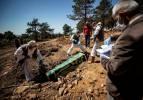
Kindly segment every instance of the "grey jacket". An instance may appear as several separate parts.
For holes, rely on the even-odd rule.
[[[140,100],[142,99],[138,99],[143,96],[143,16],[137,18],[129,24],[117,40],[111,54],[111,59],[109,60],[105,59],[101,59],[101,63],[103,66],[107,71],[108,76],[107,83],[107,88],[110,94],[115,97],[120,95],[120,96],[124,98],[123,100]]]

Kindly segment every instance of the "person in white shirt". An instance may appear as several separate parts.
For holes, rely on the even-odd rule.
[[[95,43],[96,39],[96,38],[100,31],[102,27],[102,23],[100,22],[98,22],[94,29],[95,30],[93,35],[94,41]]]
[[[80,32],[78,30],[78,32],[72,35],[70,40],[72,41],[71,47],[69,48],[67,52],[68,56],[70,56],[73,49],[73,48],[77,47],[80,48],[83,53],[87,52],[86,51],[83,47],[80,42]]]
[[[97,35],[100,34],[100,31],[102,27],[102,23],[100,22],[98,22],[95,28],[95,30],[93,36],[94,40],[94,44],[90,54],[91,58],[91,63],[94,63],[95,59],[97,46],[98,44],[98,40],[96,40]]]
[[[26,44],[22,45],[15,51],[14,55],[16,59],[16,63],[20,66],[21,66],[24,71],[25,76],[27,81],[32,81],[34,78],[35,77],[33,73],[32,72],[32,67],[35,66],[37,67],[43,63],[42,61],[43,59],[41,54],[37,47],[37,45],[35,41],[33,40],[31,41]]]

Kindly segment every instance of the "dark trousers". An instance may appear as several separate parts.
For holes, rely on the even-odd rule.
[[[86,47],[90,47],[90,35],[85,35],[85,45]]]

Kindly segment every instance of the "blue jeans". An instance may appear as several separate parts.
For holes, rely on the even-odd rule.
[[[85,45],[86,47],[90,47],[90,35],[85,35]]]

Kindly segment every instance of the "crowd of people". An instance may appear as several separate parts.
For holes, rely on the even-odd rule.
[[[102,55],[100,55],[101,61],[100,61],[103,67],[107,72],[107,84],[108,96],[108,100],[143,100],[143,80],[142,82],[143,76],[143,71],[142,62],[143,52],[142,54],[143,48],[143,16],[143,5],[141,1],[139,0],[119,0],[117,4],[114,5],[112,13],[115,20],[117,20],[118,26],[120,26],[120,31],[121,29],[122,33],[118,38],[115,43],[111,51],[111,54],[109,59],[106,58]],[[98,38],[100,37],[103,26],[101,22],[99,22],[96,24],[94,23],[92,29],[89,22],[86,22],[84,26],[83,27],[83,32],[85,40],[85,46],[82,45],[80,41],[81,32],[77,31],[76,33],[72,35],[70,40],[71,42],[71,46],[68,50],[66,55],[71,56],[71,53],[74,47],[79,47],[84,54],[87,55],[87,48],[91,48],[90,42],[92,38],[94,42],[94,44],[92,48],[90,53],[91,59],[91,63],[94,63],[99,43],[99,42],[104,39]],[[39,66],[39,65],[43,64],[43,59],[37,47],[37,45],[35,41],[31,41],[21,46],[18,45],[17,48],[18,48],[14,54],[16,58],[18,64],[23,68],[25,75],[27,81],[31,81],[35,78],[31,72],[30,66],[32,66],[32,64]],[[104,45],[108,45],[112,43],[111,42],[113,36],[111,35],[104,41]],[[36,63],[31,63],[34,62]]]

